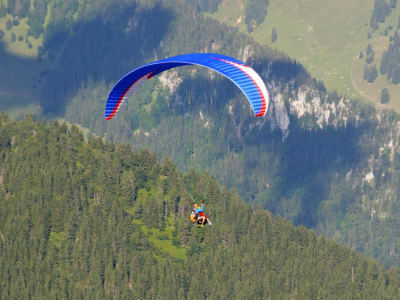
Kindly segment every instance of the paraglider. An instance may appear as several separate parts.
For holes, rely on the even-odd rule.
[[[203,226],[206,225],[212,225],[211,221],[209,219],[204,213],[204,206],[203,202],[201,207],[200,207],[195,203],[192,210],[190,218],[190,220],[192,223],[196,223]]]
[[[202,66],[215,71],[225,76],[238,86],[244,94],[249,102],[255,116],[258,117],[265,116],[268,110],[269,100],[269,94],[263,81],[259,75],[250,67],[244,63],[234,58],[220,54],[208,53],[192,53],[172,57],[160,60],[143,65],[127,74],[119,80],[112,90],[108,98],[105,108],[105,119],[108,120],[112,119],[118,111],[122,104],[133,91],[143,82],[169,69],[189,65],[195,65]]]
[[[176,56],[160,60],[143,65],[133,70],[120,79],[111,91],[106,104],[104,116],[106,120],[112,119],[129,96],[140,84],[169,69],[179,67],[190,65],[202,66],[217,72],[221,74],[233,82],[243,93],[249,102],[255,117],[260,117],[265,116],[268,110],[269,102],[269,95],[266,87],[260,76],[248,65],[234,58],[225,55],[210,53],[190,53]],[[200,207],[195,204],[190,217],[191,223],[196,223],[203,226],[207,224],[211,225],[209,218],[203,213],[204,205]]]

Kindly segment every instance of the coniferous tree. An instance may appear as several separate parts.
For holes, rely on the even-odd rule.
[[[372,44],[368,44],[366,50],[366,54],[367,56],[373,53],[374,53],[373,49],[371,45]]]
[[[269,0],[250,0],[247,5],[246,8],[245,23],[247,24],[247,28],[248,32],[252,32],[255,28],[257,26],[262,23],[265,19],[267,14],[267,9],[269,5]]]
[[[273,26],[272,31],[271,41],[272,43],[276,42],[276,41],[278,37],[277,33],[275,28]]]
[[[375,64],[371,66],[366,65],[364,69],[364,80],[368,81],[369,83],[373,83],[377,77],[378,75],[377,69]]]
[[[387,0],[375,0],[374,5],[374,9],[372,13],[370,25],[373,30],[377,30],[378,28],[377,23],[384,23],[387,16],[389,16],[391,12],[391,6],[385,1]],[[390,3],[391,4],[395,5],[392,0]]]
[[[366,62],[367,64],[371,64],[374,60],[374,54],[373,52],[369,54],[366,58]]]
[[[387,77],[392,83],[396,84],[400,83],[400,65],[399,61],[400,57],[400,39],[398,31],[396,30],[393,36],[392,42],[390,44],[388,50],[383,53],[381,61],[380,74],[387,74]]]
[[[2,3],[1,1],[0,6],[0,18],[4,18],[6,16],[7,12],[6,6],[5,8],[3,1]]]
[[[381,92],[381,104],[385,104],[389,103],[390,99],[390,96],[387,88],[383,88]]]
[[[6,29],[9,30],[12,28],[12,22],[9,18],[6,22]]]

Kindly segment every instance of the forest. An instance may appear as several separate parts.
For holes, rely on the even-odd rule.
[[[192,168],[208,171],[229,188],[235,188],[248,203],[259,205],[297,224],[302,224],[377,259],[386,266],[399,265],[399,252],[398,217],[400,212],[398,203],[400,171],[397,167],[399,158],[398,115],[389,111],[378,111],[371,105],[327,91],[322,83],[312,78],[300,64],[269,48],[261,46],[233,29],[196,14],[189,6],[187,12],[170,21],[163,19],[170,28],[159,38],[161,46],[152,53],[156,58],[196,51],[216,51],[244,59],[262,75],[271,94],[271,108],[266,120],[254,119],[243,96],[230,82],[196,68],[173,71],[146,83],[135,96],[122,107],[118,119],[108,122],[103,121],[104,104],[112,83],[110,71],[99,71],[108,67],[109,52],[100,53],[92,47],[97,43],[84,45],[80,41],[90,39],[92,26],[86,27],[65,41],[63,72],[49,72],[49,78],[59,83],[72,80],[86,73],[89,79],[83,84],[74,84],[76,91],[72,100],[66,103],[64,117],[71,122],[80,124],[94,133],[115,142],[128,142],[135,148],[148,147],[160,157],[169,156],[183,172]],[[126,60],[113,63],[113,70],[120,68],[123,75],[132,68],[152,59],[140,56],[120,53]],[[79,56],[70,58],[68,50],[79,45],[83,48]],[[84,53],[89,53],[93,61],[101,60],[92,67],[84,63]],[[78,60],[83,69],[76,76],[70,65]],[[132,31],[133,36],[124,43],[135,45],[142,39]],[[158,28],[143,23],[140,32],[152,32]],[[165,15],[165,8],[153,7],[151,13]],[[372,172],[374,180],[365,180],[366,176]],[[145,49],[137,49],[138,53],[147,53]],[[150,12],[137,12],[145,16]],[[124,48],[118,47],[118,51],[125,52]],[[119,34],[109,34],[113,38]],[[58,87],[58,97],[62,95]],[[99,53],[98,59],[93,53]]]
[[[237,193],[219,185],[213,176],[191,170],[181,174],[169,158],[158,161],[156,155],[145,149],[139,151],[126,144],[113,144],[98,137],[84,135],[77,126],[55,121],[35,120],[31,115],[17,122],[2,114],[0,118],[0,260],[0,299],[56,299],[60,298],[99,299],[121,298],[150,299],[263,299],[267,298],[292,299],[340,299],[399,299],[400,270],[396,268],[386,270],[373,261],[301,226],[296,227],[265,210],[253,208],[244,202]],[[190,223],[189,214],[193,203],[203,201],[213,225],[202,228]]]
[[[259,205],[297,225],[303,225],[378,260],[385,267],[400,265],[399,207],[398,203],[400,170],[398,166],[399,154],[398,115],[389,111],[378,111],[371,105],[327,91],[321,82],[311,77],[301,64],[266,46],[261,46],[248,36],[203,15],[199,11],[207,10],[217,2],[201,1],[173,3],[169,1],[154,2],[148,1],[83,1],[77,6],[70,2],[41,2],[46,7],[36,6],[26,16],[36,14],[43,42],[36,59],[21,59],[16,62],[24,70],[37,71],[24,80],[25,84],[33,83],[32,89],[39,102],[44,116],[49,118],[60,117],[84,127],[91,133],[113,142],[129,143],[135,150],[145,147],[156,153],[158,158],[170,157],[181,171],[186,172],[192,168],[213,174],[220,183],[237,191],[245,201],[255,206]],[[152,60],[182,53],[206,51],[223,53],[246,61],[262,76],[271,94],[271,107],[266,119],[254,119],[240,91],[230,82],[195,68],[191,68],[168,72],[149,81],[121,110],[119,118],[105,123],[103,115],[107,96],[114,83],[133,68]],[[0,48],[0,57],[3,63],[17,60]],[[10,76],[3,73],[2,89],[9,86]],[[15,11],[9,11],[16,19],[21,5],[15,5]],[[375,50],[367,48],[369,58]],[[382,100],[387,101],[388,97],[384,92]],[[18,78],[24,78],[24,71]]]
[[[302,65],[284,54],[258,43],[235,28],[220,23],[203,13],[215,11],[220,1],[205,0],[181,1],[37,1],[28,9],[26,0],[0,2],[0,13],[10,19],[10,30],[27,18],[29,39],[43,38],[36,58],[17,58],[6,52],[0,42],[0,63],[15,61],[34,74],[27,79],[39,100],[42,113],[38,122],[29,117],[19,123],[3,117],[1,187],[1,220],[2,264],[2,297],[6,298],[125,297],[130,292],[138,298],[194,298],[205,285],[207,298],[253,298],[330,297],[338,290],[342,298],[374,298],[378,295],[397,296],[397,269],[384,270],[400,265],[400,187],[399,116],[392,111],[376,109],[373,105],[326,90],[323,83],[311,77]],[[253,67],[263,78],[271,95],[271,107],[266,119],[254,119],[244,98],[231,82],[196,68],[172,71],[151,81],[123,106],[117,120],[104,122],[104,104],[113,85],[120,77],[141,64],[165,57],[187,52],[218,52],[239,58]],[[204,230],[187,223],[192,202],[204,201],[214,225]],[[268,17],[269,2],[254,0],[246,8],[247,25],[255,26]],[[373,77],[379,76],[373,48],[364,58]],[[394,35],[386,56],[391,65],[397,56],[398,38]],[[22,78],[26,72],[7,74],[2,73],[1,88],[7,87],[8,77]],[[41,121],[42,116],[67,120],[65,124]],[[373,13],[377,21],[381,12],[378,3]],[[222,281],[228,283],[223,288],[215,284]],[[397,5],[394,0],[381,7]],[[354,249],[346,249],[331,240]],[[386,73],[396,75],[396,68]]]

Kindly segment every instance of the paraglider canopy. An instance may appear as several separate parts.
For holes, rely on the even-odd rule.
[[[205,67],[218,72],[226,77],[236,84],[244,94],[249,102],[255,116],[258,117],[264,116],[268,110],[269,98],[268,92],[262,79],[252,68],[240,61],[231,57],[219,54],[207,53],[191,53],[172,57],[146,64],[132,71],[119,80],[110,93],[105,109],[105,119],[112,119],[128,96],[135,88],[139,86],[139,83],[149,79],[162,72],[172,68],[188,65],[197,65]]]

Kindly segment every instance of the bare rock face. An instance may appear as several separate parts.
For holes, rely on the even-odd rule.
[[[178,72],[176,71],[170,71],[168,72],[164,72],[158,77],[161,84],[163,88],[168,88],[170,92],[170,95],[174,94],[177,89],[182,82],[184,80],[178,76]]]
[[[306,116],[311,116],[315,123],[309,126],[315,125],[322,130],[326,126],[330,125],[336,128],[340,126],[346,126],[349,119],[354,119],[356,122],[360,117],[351,113],[350,100],[346,98],[342,97],[336,102],[329,102],[326,95],[322,98],[310,89],[302,88],[297,93],[292,99],[289,99],[290,109],[290,113],[300,119]]]
[[[270,88],[270,105],[269,110],[267,116],[267,122],[270,122],[271,130],[279,129],[282,133],[282,137],[284,141],[289,133],[289,127],[290,121],[289,116],[283,96],[280,92],[275,94],[275,90]]]

